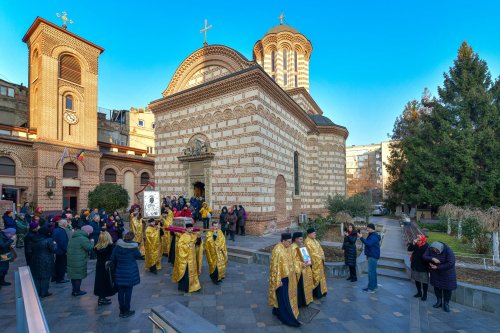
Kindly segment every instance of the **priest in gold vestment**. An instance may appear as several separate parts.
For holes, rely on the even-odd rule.
[[[201,289],[199,278],[201,272],[203,253],[203,243],[199,235],[193,232],[193,223],[186,223],[186,232],[181,235],[176,241],[176,256],[172,276],[172,281],[178,284],[178,290],[186,292],[194,292]]]
[[[161,240],[161,232],[160,227],[155,219],[152,218],[148,220],[148,225],[146,229],[145,236],[145,269],[149,269],[150,272],[156,274],[158,270],[161,270],[162,249]]]
[[[294,257],[295,271],[297,278],[297,299],[299,307],[306,306],[312,302],[313,302],[313,279],[312,275],[311,262],[305,262],[300,252],[300,248],[304,247],[303,240],[303,232],[294,232],[292,239],[293,242],[290,248],[292,252],[292,256]]]
[[[163,236],[161,236],[162,248],[162,254],[168,256],[170,251],[171,242],[171,238],[172,236],[168,230],[165,229],[167,228],[173,224],[173,218],[174,216],[172,210],[167,205],[162,212],[162,217],[161,226],[163,230]]]
[[[207,232],[205,244],[205,249],[207,261],[209,267],[209,271],[210,277],[214,284],[219,284],[225,277],[225,273],[228,260],[228,257],[224,233],[218,229],[219,227],[219,223],[214,221],[212,224],[212,230]]]
[[[297,284],[294,261],[290,248],[292,235],[288,233],[281,234],[281,242],[274,247],[272,252],[270,265],[269,288],[269,305],[273,307],[273,312],[283,324],[290,326],[298,327],[302,324],[297,320],[299,313],[297,299]]]
[[[138,248],[142,256],[146,255],[145,254],[144,241],[144,237],[143,224],[142,217],[139,211],[139,208],[136,208],[134,212],[130,215],[130,218],[129,223],[130,225],[129,229],[134,233],[135,237],[133,241],[139,244]]]
[[[316,233],[314,228],[309,228],[307,231],[308,236],[304,242],[305,246],[306,246],[312,261],[313,288],[313,293],[314,297],[319,298],[326,296],[327,292],[326,277],[325,273],[324,266],[325,257],[324,252],[319,242],[316,238]]]

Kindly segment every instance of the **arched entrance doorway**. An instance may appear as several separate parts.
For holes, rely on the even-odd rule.
[[[283,175],[279,175],[276,179],[275,186],[275,210],[277,227],[280,228],[284,227],[286,223],[287,214],[286,203],[286,181]]]
[[[203,182],[199,181],[198,181],[193,184],[193,193],[194,197],[205,197],[205,185]]]

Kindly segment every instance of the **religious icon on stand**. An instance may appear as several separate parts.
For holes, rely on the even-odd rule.
[[[157,191],[144,191],[144,210],[143,208],[144,214],[144,218],[157,217],[161,216],[161,212],[160,193]]]

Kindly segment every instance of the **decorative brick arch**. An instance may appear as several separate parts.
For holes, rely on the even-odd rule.
[[[168,86],[163,93],[163,96],[171,95],[183,90],[187,83],[192,77],[196,73],[201,69],[211,66],[215,66],[223,68],[231,73],[250,67],[253,63],[247,60],[242,54],[231,48],[221,45],[210,45],[199,49],[191,54],[183,61],[174,74]]]
[[[280,174],[277,177],[275,183],[275,207],[276,221],[278,228],[286,223],[287,217],[286,197],[287,189],[287,185],[284,176]]]

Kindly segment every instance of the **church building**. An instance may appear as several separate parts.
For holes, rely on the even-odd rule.
[[[56,212],[66,207],[78,212],[88,206],[88,193],[101,183],[115,183],[121,185],[128,191],[131,205],[139,200],[135,194],[154,179],[153,137],[154,129],[153,114],[137,110],[113,112],[108,120],[106,114],[98,113],[98,60],[103,48],[73,33],[38,16],[22,39],[27,44],[29,64],[28,87],[0,81],[0,203],[3,209],[16,207],[17,211],[25,200],[39,206],[47,212]],[[134,118],[139,118],[137,130],[130,124]]]
[[[296,223],[300,214],[304,213],[311,217],[325,213],[325,200],[328,195],[346,193],[345,148],[348,131],[325,116],[310,94],[309,65],[313,45],[304,35],[290,26],[282,23],[272,28],[253,46],[253,60],[249,60],[236,50],[224,45],[205,45],[188,56],[178,67],[160,99],[152,101],[149,106],[155,114],[155,175],[161,195],[204,195],[209,204],[219,213],[222,206],[243,205],[248,213],[247,232],[261,234],[286,228]]]

